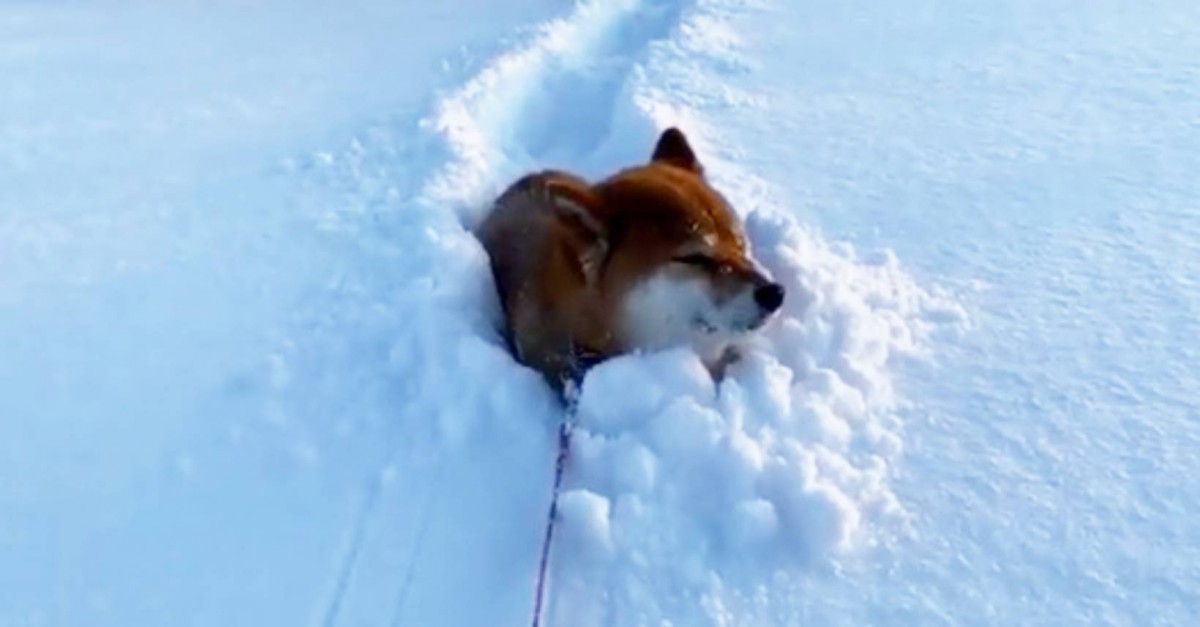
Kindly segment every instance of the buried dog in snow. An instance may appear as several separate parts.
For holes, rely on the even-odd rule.
[[[691,344],[716,377],[734,357],[737,342],[761,327],[783,303],[784,289],[769,279],[750,256],[745,234],[727,202],[706,180],[703,170],[683,133],[673,128],[662,133],[649,163],[624,170],[594,185],[567,173],[547,171],[523,177],[499,197],[477,233],[488,254],[505,318],[507,335],[519,360],[541,372],[557,390],[568,380],[578,380],[588,366],[621,353]]]

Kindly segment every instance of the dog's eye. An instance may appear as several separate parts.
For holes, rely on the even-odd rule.
[[[704,268],[710,268],[715,266],[716,262],[713,258],[701,253],[693,253],[676,257],[674,261],[684,264]]]

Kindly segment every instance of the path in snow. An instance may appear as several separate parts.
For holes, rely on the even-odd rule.
[[[529,617],[537,538],[541,533],[553,461],[552,432],[558,418],[557,406],[538,378],[513,364],[498,342],[490,273],[476,241],[458,224],[476,219],[487,197],[525,170],[538,166],[536,158],[564,143],[577,152],[562,155],[563,163],[577,162],[606,141],[627,74],[648,42],[668,32],[678,8],[634,2],[583,2],[571,16],[547,25],[536,38],[490,63],[481,73],[438,105],[436,116],[423,124],[441,133],[415,150],[436,153],[444,140],[452,158],[409,203],[390,190],[376,219],[380,233],[365,234],[348,224],[353,237],[380,237],[379,246],[396,254],[389,267],[415,270],[414,277],[392,277],[405,297],[393,305],[407,322],[392,352],[394,372],[416,393],[406,401],[405,422],[431,421],[436,433],[426,434],[425,446],[406,446],[395,456],[394,486],[372,480],[364,490],[359,517],[347,534],[346,547],[323,623],[328,625],[375,619],[383,608],[391,608],[391,625],[433,614],[450,623],[508,616],[515,623]],[[406,163],[431,161],[419,153],[398,159],[386,138],[377,151],[360,143],[336,160],[352,163],[344,174],[351,189],[362,180],[363,166],[387,169]],[[479,587],[504,604],[498,609],[455,602],[462,590]],[[644,122],[644,135],[632,139],[642,159],[653,130]],[[562,93],[586,96],[602,106],[557,100]],[[401,551],[386,549],[398,535],[409,538]],[[396,579],[395,573],[404,573],[396,590],[379,583]]]

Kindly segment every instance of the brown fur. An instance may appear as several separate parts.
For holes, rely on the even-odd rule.
[[[627,293],[654,270],[675,263],[682,273],[705,275],[718,299],[750,284],[766,284],[749,257],[744,235],[725,199],[709,184],[684,135],[674,128],[662,134],[649,163],[622,171],[594,185],[568,173],[549,171],[525,176],[503,192],[477,233],[489,255],[505,317],[507,334],[519,359],[542,373],[555,386],[580,375],[589,364],[636,348],[621,327],[621,307]],[[695,263],[679,263],[691,255],[697,259]]]

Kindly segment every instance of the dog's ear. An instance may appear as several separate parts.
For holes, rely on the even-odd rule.
[[[674,126],[664,131],[661,135],[654,150],[651,160],[657,162],[663,162],[701,174],[703,173],[703,169],[699,162],[684,133]]]
[[[598,280],[601,269],[608,252],[608,232],[603,222],[597,216],[595,210],[600,201],[590,188],[572,181],[560,180],[550,180],[545,183],[545,189],[549,202],[561,224],[583,243],[582,253],[579,260],[582,270],[589,285],[595,284]]]

